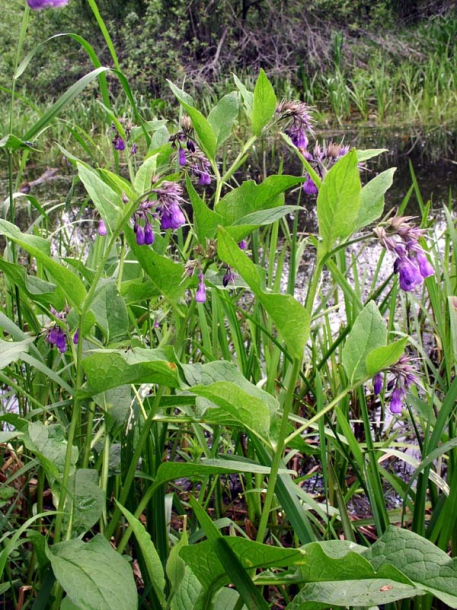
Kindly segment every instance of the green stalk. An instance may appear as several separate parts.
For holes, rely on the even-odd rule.
[[[120,73],[121,69],[114,46],[111,38],[103,19],[100,14],[97,4],[94,0],[88,0],[88,3],[94,15],[98,25],[107,45],[116,68]]]
[[[141,431],[140,437],[136,446],[134,454],[132,458],[118,502],[120,505],[124,506],[131,489],[139,460],[144,447],[149,435],[154,418],[159,408],[161,398],[165,389],[161,386],[160,386],[155,397],[153,404]],[[106,530],[106,537],[109,539],[113,534],[121,514],[121,510],[117,507],[109,524]]]
[[[273,501],[279,469],[284,448],[286,444],[286,437],[288,426],[288,420],[293,408],[295,387],[301,370],[301,357],[294,360],[290,371],[286,394],[283,407],[283,412],[280,430],[268,480],[268,485],[260,523],[256,539],[259,542],[263,542],[268,523],[269,516]]]
[[[82,407],[82,401],[79,395],[79,391],[83,383],[84,377],[84,372],[82,367],[83,345],[83,334],[84,322],[98,286],[98,284],[104,272],[106,264],[115,243],[121,232],[139,203],[140,198],[127,205],[119,221],[118,225],[114,231],[105,250],[104,254],[98,266],[92,283],[81,310],[79,327],[80,339],[78,343],[77,352],[75,394],[73,410],[68,435],[65,463],[62,478],[61,492],[59,500],[58,513],[56,519],[54,542],[57,543],[60,541],[64,510],[70,473],[72,447],[76,432],[80,422]]]

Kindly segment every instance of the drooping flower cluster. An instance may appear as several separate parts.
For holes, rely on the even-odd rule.
[[[313,121],[310,113],[310,109],[305,103],[292,101],[283,101],[277,106],[276,113],[280,120],[284,120],[288,121],[288,126],[284,131],[290,138],[292,142],[298,149],[303,156],[312,166],[322,181],[331,167],[342,157],[347,154],[350,148],[342,143],[339,144],[332,141],[322,146],[317,143],[312,151],[309,150],[309,142],[308,135],[313,135]],[[318,190],[310,175],[306,174],[306,179],[303,185],[303,191],[308,195],[313,195],[317,194]]]
[[[387,369],[385,373],[391,377],[387,384],[387,390],[392,392],[390,398],[390,410],[392,414],[401,414],[407,393],[407,390],[411,385],[419,383],[410,359],[407,355],[403,355],[397,362]],[[384,381],[384,373],[381,372],[374,376],[373,382],[374,394],[377,395],[381,392]]]
[[[184,117],[181,122],[182,130],[171,136],[170,140],[172,147],[177,149],[178,162],[181,167],[188,165],[190,167],[192,174],[198,178],[198,183],[203,186],[208,186],[211,182],[211,177],[210,173],[211,165],[207,158],[195,143],[191,136],[192,126],[189,117]]]
[[[68,4],[69,0],[27,0],[28,6],[33,10],[38,10],[48,8],[56,8],[64,6]]]
[[[307,133],[312,135],[312,129],[313,121],[311,115],[310,108],[304,102],[290,101],[282,100],[276,108],[276,114],[279,120],[287,121],[288,126],[284,131],[290,138],[293,144],[303,153],[307,150],[309,141]]]
[[[49,324],[44,330],[45,339],[51,346],[55,346],[63,355],[67,350],[67,343],[69,331],[65,329],[67,328],[66,317],[69,311],[67,307],[63,312],[58,312],[51,306],[51,312],[55,318],[56,318],[61,322],[54,321]],[[77,330],[73,337],[74,344],[77,344],[79,340],[79,334]]]
[[[111,125],[111,129],[114,133],[114,136],[112,142],[115,150],[119,151],[123,151],[126,147],[126,143],[129,141],[133,125],[131,121],[123,118],[118,120],[124,126],[125,140],[118,131],[114,123]],[[137,150],[137,146],[134,142],[131,146],[130,151],[131,154],[136,154]]]
[[[422,283],[424,279],[434,274],[434,269],[429,261],[425,252],[419,244],[419,239],[425,235],[426,231],[416,227],[409,222],[412,217],[403,217],[395,216],[389,220],[387,228],[381,227],[377,227],[374,231],[383,246],[389,251],[393,253],[396,257],[394,264],[394,273],[399,274],[399,280],[400,288],[409,293]]]
[[[182,211],[181,207],[184,202],[182,195],[183,190],[181,186],[175,182],[163,181],[157,188],[152,191],[156,196],[155,200],[147,200],[141,203],[133,215],[134,227],[134,231],[136,235],[136,241],[138,245],[151,245],[154,241],[154,237],[152,221],[155,218],[160,219],[161,230],[173,229],[174,230],[179,228],[186,223],[186,219]]]

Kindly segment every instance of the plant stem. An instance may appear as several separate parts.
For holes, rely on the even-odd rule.
[[[280,430],[276,448],[273,459],[270,472],[265,500],[256,540],[259,542],[263,542],[268,523],[268,520],[273,501],[277,478],[285,444],[288,425],[288,419],[293,407],[295,387],[298,379],[301,368],[301,359],[294,359],[293,364],[290,371],[286,394],[283,407],[283,412]]]

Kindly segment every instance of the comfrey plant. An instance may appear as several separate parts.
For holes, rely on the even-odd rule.
[[[1,523],[0,588],[13,608],[22,605],[22,582],[30,586],[30,607],[110,610],[214,608],[265,610],[279,604],[289,609],[379,606],[425,594],[455,608],[457,568],[446,552],[452,532],[438,515],[430,536],[441,548],[423,537],[424,505],[453,506],[437,486],[427,497],[426,486],[445,479],[420,475],[412,506],[410,486],[381,468],[380,451],[389,451],[396,438],[387,436],[375,445],[364,385],[374,378],[375,392],[391,393],[391,411],[398,412],[419,376],[405,355],[408,339],[393,328],[396,308],[373,284],[368,297],[348,279],[347,243],[372,238],[370,227],[382,217],[384,196],[392,181],[393,170],[385,171],[362,187],[359,166],[381,151],[360,152],[337,144],[310,147],[313,113],[301,102],[279,102],[263,70],[251,92],[240,81],[205,117],[189,94],[169,83],[187,118],[177,131],[162,121],[143,122],[104,26],[103,33],[136,125],[127,138],[127,123],[115,122],[113,169],[68,154],[69,166],[79,178],[99,219],[97,236],[75,257],[57,258],[42,222],[22,231],[17,225],[12,192],[9,220],[0,219],[0,231],[8,243],[0,262],[5,287],[0,318],[1,376],[4,392],[14,395],[19,412],[1,416],[0,444],[5,454],[1,502],[7,516]],[[304,166],[301,175],[272,174],[257,182],[241,176],[254,144],[282,128],[288,154],[296,154]],[[389,223],[380,235],[395,257],[402,286],[407,264],[423,277],[431,275],[418,240],[424,236],[404,219]],[[293,193],[311,180],[315,188],[318,231],[305,239],[286,222],[291,212],[298,216],[303,207],[285,203],[285,193]],[[440,405],[440,417],[427,420],[427,447],[441,456],[455,446],[442,441],[452,428],[452,412],[457,394],[457,382]],[[21,153],[72,96],[68,93],[27,134],[5,134],[0,143],[9,159]],[[392,484],[410,512],[415,511],[413,530],[389,526],[399,519],[397,505],[392,511],[383,499],[387,483]],[[307,295],[295,298],[296,270],[306,247],[314,253],[314,269],[305,283]],[[362,492],[371,508],[370,529],[351,518],[349,503]],[[308,494],[305,484],[311,460],[325,484],[320,497]],[[329,319],[341,289],[346,327],[333,330]],[[105,78],[99,82],[107,113],[107,132],[113,116]],[[71,89],[73,93],[109,70],[99,67]],[[350,423],[356,417],[364,425],[362,443]],[[433,554],[435,574],[424,574],[422,567]],[[289,272],[287,293],[280,290],[287,263]],[[99,24],[101,17],[94,0],[87,0]],[[138,153],[133,159],[126,149],[138,141]],[[54,319],[43,330],[42,319],[50,311]],[[54,7],[61,3],[30,3],[35,8]],[[423,424],[414,410],[415,427]]]

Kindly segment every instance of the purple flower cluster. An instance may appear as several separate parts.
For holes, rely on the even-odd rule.
[[[408,222],[412,217],[402,217],[394,216],[389,222],[387,230],[383,227],[377,227],[374,231],[383,246],[397,257],[394,262],[394,273],[399,274],[399,280],[400,288],[409,293],[422,283],[424,279],[434,274],[434,269],[427,257],[425,252],[419,244],[419,239],[425,234],[425,230],[416,227]]]
[[[44,329],[45,339],[51,346],[56,346],[60,353],[64,354],[67,350],[67,339],[68,331],[63,328],[66,324],[66,318],[68,311],[68,309],[62,312],[58,312],[53,308],[51,306],[51,312],[55,318],[57,318],[61,323],[53,322]],[[77,344],[79,340],[79,334],[77,330],[73,337],[74,344]]]
[[[349,151],[350,147],[332,142],[323,145],[322,148],[317,142],[312,152],[309,149],[309,142],[308,135],[313,135],[312,125],[313,123],[309,108],[305,103],[290,101],[282,101],[276,109],[276,113],[280,120],[284,120],[288,121],[288,126],[284,131],[290,138],[292,142],[303,156],[312,166],[321,179],[324,179],[325,175],[334,164]],[[303,191],[308,195],[316,195],[318,191],[317,187],[314,183],[309,174],[307,174],[306,179],[303,185]]]
[[[33,10],[38,10],[48,8],[56,8],[64,6],[68,4],[69,0],[27,0],[28,6]]]
[[[199,178],[198,183],[203,186],[208,186],[211,182],[210,170],[211,166],[207,158],[190,137],[189,132],[191,128],[190,124],[187,120],[186,128],[171,136],[170,139],[173,148],[177,148],[178,163],[182,167],[189,165],[193,175]],[[185,142],[185,148],[183,145]]]
[[[195,297],[195,301],[199,303],[204,303],[206,300],[206,288],[204,278],[204,274],[200,272],[199,277],[199,282]]]
[[[161,230],[173,229],[174,230],[179,228],[185,224],[186,219],[182,211],[181,207],[184,202],[182,195],[183,190],[181,186],[175,182],[163,181],[157,188],[152,191],[156,196],[156,200],[147,200],[141,203],[138,209],[133,215],[134,227],[134,231],[136,235],[136,241],[138,245],[151,245],[154,241],[154,236],[152,222],[154,218],[160,219]]]
[[[387,385],[387,390],[392,391],[390,399],[390,410],[392,414],[401,414],[403,406],[407,393],[407,389],[413,384],[418,384],[418,380],[416,376],[410,359],[407,355],[403,355],[396,363],[387,369],[386,373],[392,376]],[[378,395],[381,392],[384,381],[384,373],[378,373],[373,380],[374,395]]]
[[[130,139],[131,131],[133,126],[130,120],[129,121],[123,118],[118,121],[124,126],[125,140],[121,135],[114,124],[111,125],[111,129],[114,133],[114,136],[112,142],[114,149],[118,151],[124,151],[126,147],[126,143]],[[137,146],[134,142],[131,146],[130,151],[131,155],[136,154],[137,150]]]

